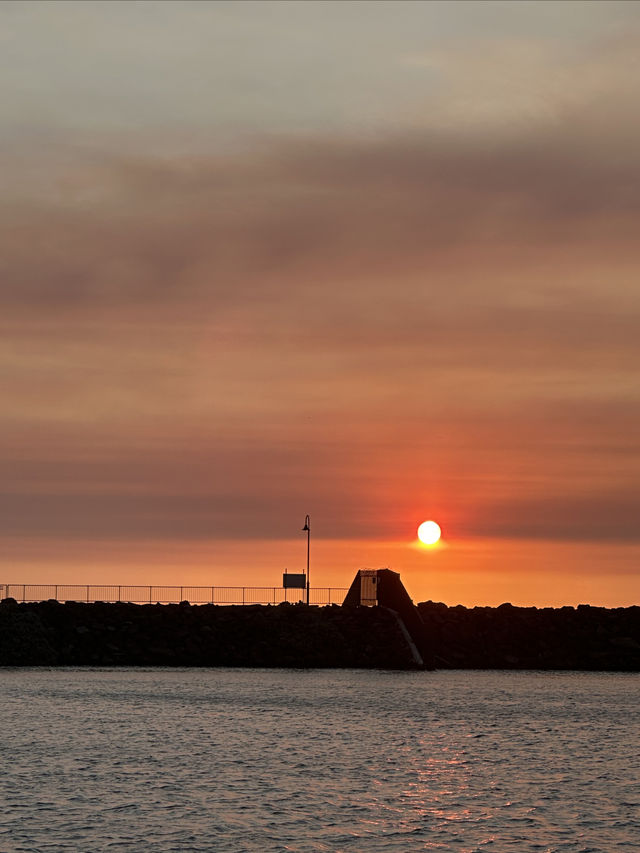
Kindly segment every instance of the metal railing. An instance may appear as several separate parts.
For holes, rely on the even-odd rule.
[[[130,585],[29,584],[0,584],[0,599],[12,598],[19,602],[39,602],[49,600],[92,603],[98,602],[119,603],[178,603],[185,601],[195,604],[237,605],[295,603],[306,601],[306,590],[288,589],[277,587],[230,587],[216,586],[196,587],[192,586]],[[348,588],[310,588],[310,604],[318,606],[343,603]]]

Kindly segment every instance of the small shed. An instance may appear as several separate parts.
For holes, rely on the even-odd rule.
[[[402,583],[399,574],[387,568],[379,569],[363,569],[359,570],[351,585],[343,604],[347,606],[386,606],[402,612],[408,607],[413,608],[413,603]]]

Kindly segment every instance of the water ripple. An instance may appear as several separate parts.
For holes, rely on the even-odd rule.
[[[640,679],[635,674],[478,672],[414,673],[322,671],[176,670],[47,670],[0,670],[3,692],[0,720],[5,758],[0,793],[4,806],[0,837],[1,853],[53,853],[145,850],[151,853],[277,853],[365,853],[419,851],[554,853],[637,853],[640,834],[640,769],[637,746],[637,696]]]

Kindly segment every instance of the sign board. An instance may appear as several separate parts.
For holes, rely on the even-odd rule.
[[[299,574],[295,573],[283,573],[283,588],[288,589],[304,589],[306,586],[306,575],[303,573]]]

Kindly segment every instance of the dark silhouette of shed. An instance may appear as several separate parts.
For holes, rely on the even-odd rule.
[[[400,626],[411,649],[416,665],[428,668],[434,668],[432,650],[427,638],[426,628],[417,609],[402,583],[399,573],[386,569],[362,569],[358,571],[344,600],[343,607],[378,606],[390,610],[397,616]]]

